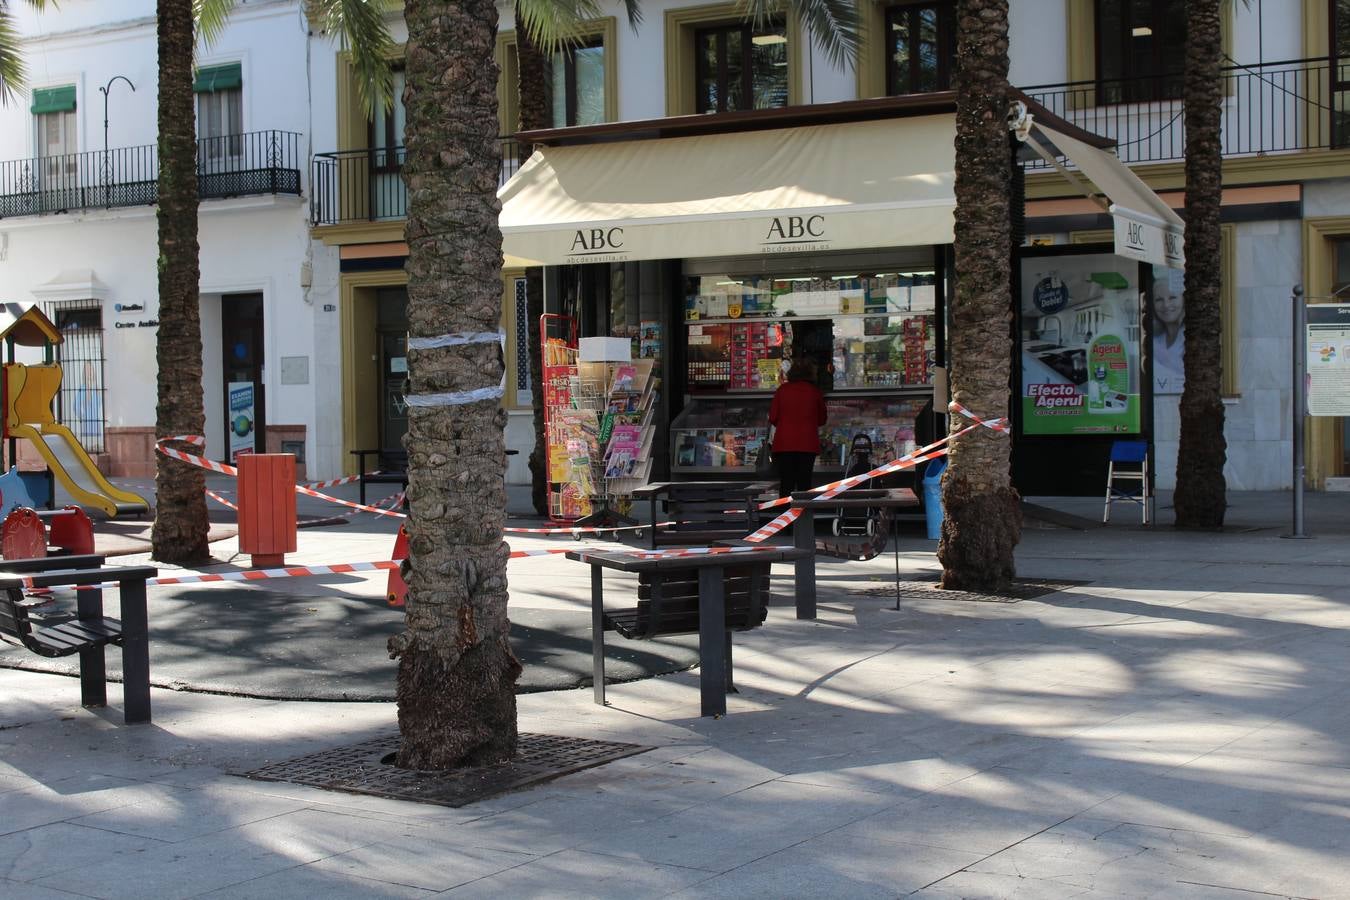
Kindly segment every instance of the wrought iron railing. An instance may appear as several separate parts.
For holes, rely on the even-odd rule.
[[[158,159],[154,144],[97,151],[0,162],[0,218],[154,204],[157,197]],[[197,140],[197,173],[200,198],[209,199],[276,193],[300,194],[301,134],[273,130]]]
[[[405,158],[405,149],[400,146],[391,148],[361,149],[316,154],[312,162],[311,205],[312,221],[317,225],[331,225],[361,222],[400,220],[407,216],[407,197],[401,171]],[[501,153],[500,182],[504,183],[519,167],[521,159],[517,143],[512,137],[500,138]]]
[[[1350,76],[1350,64],[1335,67],[1346,73],[1335,80],[1329,59],[1321,58],[1224,67],[1222,78],[1224,85],[1222,129],[1223,151],[1226,156],[1262,155],[1350,146],[1350,91],[1342,90],[1343,79]],[[1174,74],[1114,81],[1094,81],[1024,87],[1023,92],[1059,116],[1095,134],[1117,140],[1117,155],[1127,163],[1136,164],[1182,160],[1185,155],[1184,105],[1182,101],[1182,76]],[[1027,165],[1031,169],[1048,165],[1039,161]]]

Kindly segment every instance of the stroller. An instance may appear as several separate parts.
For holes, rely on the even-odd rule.
[[[863,536],[870,537],[875,534],[880,513],[879,509],[871,507],[861,508],[840,508],[833,523],[833,531],[836,536]],[[872,461],[873,445],[871,437],[865,433],[857,433],[852,440],[844,476],[846,478],[864,474],[875,467]],[[843,494],[847,497],[857,491],[876,488],[875,479],[868,479]]]

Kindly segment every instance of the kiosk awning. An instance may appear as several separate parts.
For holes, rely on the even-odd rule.
[[[1115,229],[1115,251],[1117,255],[1178,269],[1184,268],[1184,220],[1113,153],[1093,146],[1035,117],[1029,117],[1018,131],[1019,137],[1085,194],[1103,206],[1113,217]],[[1110,201],[1102,201],[1082,180],[1081,173]],[[1077,167],[1077,172],[1068,169],[1057,160],[1062,155]]]
[[[543,265],[802,252],[951,243],[953,239],[955,116],[944,114],[802,127],[543,148],[499,190],[504,254]]]

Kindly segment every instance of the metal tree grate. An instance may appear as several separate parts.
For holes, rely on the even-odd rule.
[[[432,772],[399,769],[385,760],[398,751],[400,737],[396,732],[354,745],[325,751],[266,766],[241,775],[256,780],[295,783],[336,791],[457,807],[648,751],[652,747],[580,738],[533,734],[519,734],[516,756],[509,764]]]
[[[937,582],[917,581],[901,581],[891,586],[854,591],[856,595],[909,600],[922,600],[945,599],[962,601],[1012,603],[1040,597],[1070,588],[1092,583],[1087,581],[1032,579],[1014,579],[1013,583],[1005,592],[997,594],[941,589]]]

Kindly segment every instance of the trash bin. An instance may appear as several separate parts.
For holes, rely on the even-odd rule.
[[[943,457],[930,463],[923,477],[922,487],[928,540],[940,540],[943,515],[941,496],[941,478],[948,461]]]

